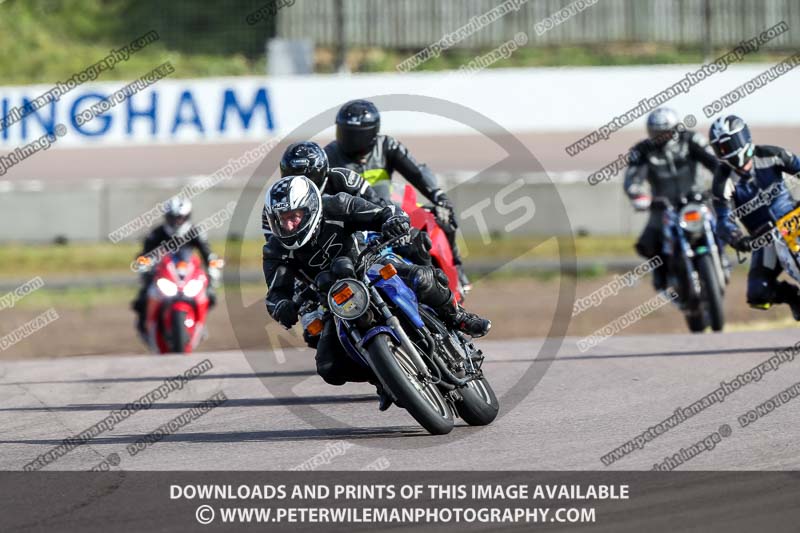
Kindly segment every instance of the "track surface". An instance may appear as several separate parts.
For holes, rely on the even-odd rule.
[[[617,336],[582,354],[576,349],[575,338],[566,338],[555,360],[533,362],[542,340],[488,341],[479,344],[488,355],[485,370],[502,400],[501,418],[485,429],[457,426],[448,437],[428,437],[405,412],[395,407],[379,414],[372,388],[365,385],[328,386],[314,374],[312,352],[305,350],[286,350],[282,364],[274,353],[251,355],[257,374],[241,352],[220,352],[181,356],[99,356],[3,363],[0,367],[0,469],[16,469],[146,393],[205,358],[212,360],[213,368],[144,411],[139,412],[48,466],[48,470],[88,470],[113,452],[119,454],[123,470],[288,470],[327,450],[330,461],[317,467],[323,469],[359,470],[374,462],[398,470],[465,469],[605,470],[600,457],[672,414],[676,408],[689,406],[719,386],[769,358],[775,349],[793,345],[799,339],[796,330],[697,336],[681,335]],[[797,414],[800,400],[791,401],[745,428],[738,427],[737,417],[800,380],[800,361],[793,361],[736,391],[721,404],[715,404],[612,465],[609,469],[642,470],[707,436],[725,423],[734,431],[712,451],[702,453],[679,469],[795,469],[799,467]],[[132,458],[125,447],[220,390],[229,398],[228,402]],[[550,365],[540,382],[512,398],[504,395],[532,363],[539,370]]]

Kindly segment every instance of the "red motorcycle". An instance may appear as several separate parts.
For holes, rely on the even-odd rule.
[[[209,277],[217,280],[224,261],[220,259],[213,259],[209,265],[209,276],[204,270],[200,259],[189,250],[184,249],[164,256],[155,265],[149,257],[143,255],[137,259],[137,270],[141,273],[154,271],[153,279],[147,293],[146,322],[146,341],[153,353],[191,353],[207,334],[205,324],[209,307]]]
[[[400,208],[408,214],[412,227],[427,232],[432,242],[432,247],[430,251],[434,265],[443,270],[449,281],[449,286],[460,304],[464,301],[466,293],[459,280],[458,272],[454,263],[452,251],[446,235],[437,223],[434,211],[437,207],[430,205],[418,205],[417,200],[417,193],[413,187],[406,185]]]

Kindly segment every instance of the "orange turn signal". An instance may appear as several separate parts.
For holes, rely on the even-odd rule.
[[[341,305],[353,296],[353,292],[349,286],[345,285],[344,287],[335,293],[334,292],[333,298],[336,304]]]
[[[397,271],[393,264],[389,263],[380,269],[380,274],[383,279],[387,280],[397,274]]]
[[[316,336],[320,334],[323,328],[322,320],[318,318],[309,323],[306,328],[307,332],[312,336]]]
[[[701,219],[701,215],[700,211],[688,211],[684,213],[683,219],[688,222],[693,222],[700,221]]]
[[[151,262],[150,258],[145,256],[140,256],[137,258],[137,262],[139,265],[143,265],[145,266],[150,264]]]

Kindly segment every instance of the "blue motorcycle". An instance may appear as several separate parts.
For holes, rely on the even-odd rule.
[[[320,299],[325,302],[324,309],[334,318],[340,342],[349,356],[372,373],[395,404],[409,412],[414,419],[431,434],[448,434],[452,429],[457,415],[470,425],[487,425],[495,419],[499,409],[499,403],[481,368],[484,357],[467,336],[446,327],[430,308],[419,303],[415,294],[397,274],[393,262],[405,261],[391,249],[403,237],[382,241],[379,236],[370,234],[367,238],[367,245],[355,263],[355,278],[338,279]]]

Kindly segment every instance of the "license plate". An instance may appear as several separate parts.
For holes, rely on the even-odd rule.
[[[785,215],[777,221],[776,225],[788,247],[794,253],[800,252],[800,207],[797,208]]]

